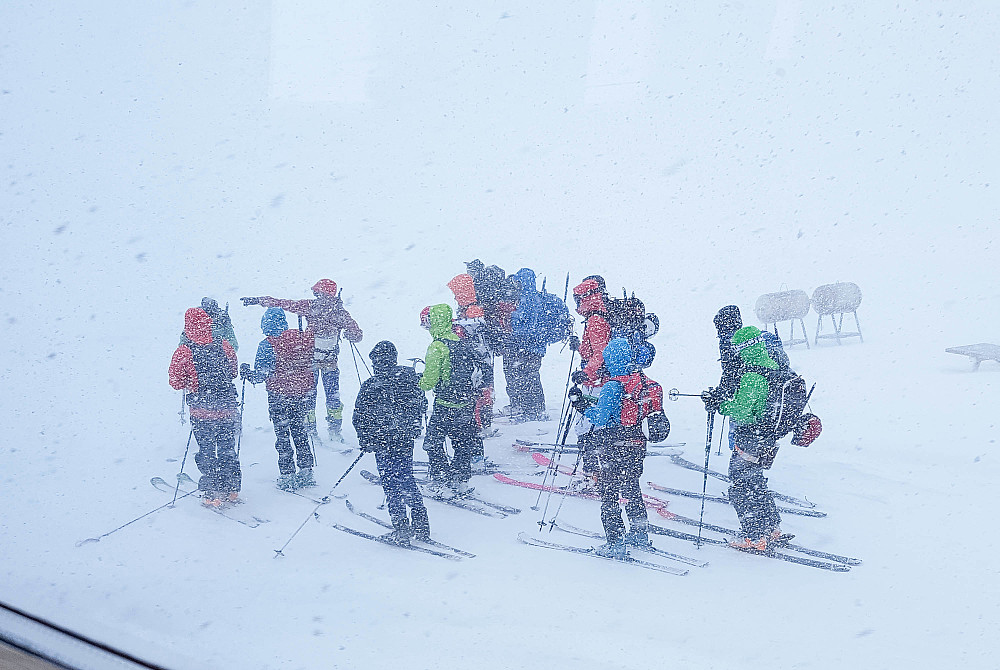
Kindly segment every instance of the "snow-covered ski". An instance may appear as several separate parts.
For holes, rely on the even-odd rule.
[[[454,553],[441,551],[413,544],[407,545],[401,545],[384,538],[361,531],[333,522],[327,524],[333,528],[352,535],[374,541],[387,546],[424,553],[450,560],[457,561],[462,560],[460,556]]]
[[[777,508],[780,513],[819,518],[826,517],[828,513],[813,509],[807,509],[796,507],[786,507],[778,506]],[[647,485],[654,490],[672,495],[702,499],[702,494],[698,492],[676,489],[662,486],[652,482],[647,482]],[[731,501],[726,497],[722,496],[706,495],[705,498],[706,501],[730,505]]]
[[[769,549],[764,552],[759,552],[739,549],[731,546],[728,540],[702,536],[700,542],[724,547],[734,550],[765,557],[836,572],[846,572],[850,570],[850,565],[840,562],[829,562],[786,553]],[[649,532],[691,542],[698,543],[699,539],[696,535],[649,524]]]
[[[492,518],[505,518],[509,515],[499,510],[491,509],[485,509],[473,503],[475,499],[469,496],[461,497],[450,497],[433,495],[422,489],[421,492],[424,497],[475,513]],[[362,477],[371,483],[377,485],[381,485],[379,476],[366,470],[361,470],[360,473]]]
[[[564,453],[570,455],[575,455],[579,453],[579,448],[574,444],[569,444],[562,446],[528,441],[518,439],[511,447],[517,451],[529,453],[533,452],[544,453]],[[646,457],[654,457],[671,456],[678,452],[678,450],[669,451],[673,447],[661,448],[665,445],[646,445],[658,448],[647,450]]]
[[[679,576],[687,575],[689,570],[676,568],[638,559],[631,556],[627,556],[621,559],[603,556],[596,553],[593,548],[585,548],[555,543],[531,537],[522,532],[517,535],[517,540],[525,544],[585,555],[603,560],[640,567]]]
[[[791,504],[806,508],[815,508],[816,504],[810,501],[785,494],[771,491],[776,499]],[[692,470],[700,473],[704,473],[703,467],[695,463],[688,461],[679,455],[671,455],[670,460],[676,465],[685,469]],[[731,479],[727,474],[709,469],[708,475],[714,478],[727,483],[731,483]]]
[[[269,523],[268,519],[258,517],[248,512],[241,510],[241,505],[226,502],[220,507],[207,507],[204,505],[199,505],[213,512],[228,519],[232,520],[251,528],[255,528],[265,523]],[[152,477],[150,482],[156,489],[166,493],[174,493],[174,488],[161,477]],[[188,493],[196,493],[196,490],[181,489]]]
[[[649,547],[630,546],[630,549],[634,549],[680,562],[697,567],[705,567],[710,563],[701,560],[662,550],[657,548]],[[582,529],[565,522],[556,523],[554,520],[550,525],[561,531],[576,535],[593,539],[605,539],[605,535],[599,532]]]
[[[411,543],[416,542],[452,552],[463,557],[474,558],[475,554],[450,546],[432,539],[424,540],[411,539]],[[370,521],[389,530],[394,530],[392,524],[376,517],[361,510],[356,509],[349,500],[345,500],[347,509],[360,517]]]
[[[550,443],[540,442],[523,439],[515,439],[515,446],[537,446],[570,449],[574,451],[578,450],[577,444],[569,444],[561,445],[557,443]],[[664,449],[678,449],[686,445],[686,442],[672,443],[647,443],[647,449],[657,450]]]
[[[514,479],[501,473],[493,475],[497,481],[506,484],[534,490],[539,490],[574,497],[598,501],[602,500],[598,494],[577,491],[567,488],[545,485],[533,482],[526,482]],[[673,518],[673,514],[666,509],[668,502],[643,493],[643,498],[647,508],[655,511],[666,518]]]

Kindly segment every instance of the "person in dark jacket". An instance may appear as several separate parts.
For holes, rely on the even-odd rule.
[[[316,485],[313,470],[315,461],[310,447],[306,418],[313,401],[314,375],[312,368],[314,343],[312,331],[289,330],[283,309],[272,307],[266,310],[261,320],[261,327],[266,338],[259,343],[253,370],[247,363],[241,366],[241,377],[255,384],[265,381],[268,396],[269,414],[276,436],[275,448],[278,453],[279,477],[276,484],[279,489],[289,490]]]
[[[408,545],[411,537],[421,541],[430,539],[429,518],[413,475],[413,458],[414,438],[421,433],[421,421],[427,406],[425,394],[419,387],[417,375],[412,368],[397,365],[397,349],[390,341],[380,341],[369,354],[375,374],[363,383],[355,403],[353,422],[362,450],[374,452],[394,531],[383,537],[401,545]]]
[[[238,395],[232,380],[236,377],[238,363],[235,351],[227,340],[215,341],[212,335],[212,320],[202,308],[190,308],[185,313],[184,342],[174,351],[169,368],[169,382],[172,388],[185,391],[193,433],[199,448],[194,460],[201,473],[198,485],[204,504],[219,507],[224,501],[235,502],[241,489],[241,471],[235,448],[235,426],[238,419]]]
[[[511,331],[506,340],[503,356],[503,362],[507,393],[510,400],[510,417],[513,422],[536,421],[547,420],[544,392],[540,375],[540,370],[547,346],[538,331],[538,322],[542,308],[540,295],[536,287],[536,274],[528,268],[522,268],[513,277],[520,289],[517,307],[511,316]]]

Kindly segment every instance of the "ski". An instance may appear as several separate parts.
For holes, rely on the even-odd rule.
[[[652,547],[630,546],[630,548],[666,558],[697,567],[705,567],[709,564],[708,562],[662,550]],[[579,528],[564,522],[558,523],[551,521],[551,526],[568,533],[593,539],[605,539],[604,535],[600,533]]]
[[[823,561],[785,553],[769,549],[764,552],[759,552],[741,549],[731,546],[728,540],[707,537],[701,536],[700,542],[720,546],[739,551],[765,557],[836,572],[848,572],[851,566],[844,563]],[[697,544],[699,540],[697,535],[660,527],[650,524],[649,532],[692,542]]]
[[[576,445],[570,444],[563,447],[555,446],[534,446],[543,444],[522,440],[518,440],[512,446],[516,451],[530,453],[530,452],[551,453],[564,453],[574,455],[579,454],[579,449]],[[655,449],[646,453],[646,457],[653,457],[672,456],[673,452],[659,449]],[[663,446],[661,445],[646,445],[649,446]]]
[[[484,509],[467,501],[468,497],[452,497],[438,496],[421,489],[421,494],[426,498],[432,499],[446,504],[491,518],[505,518],[507,514],[498,510],[488,509]],[[381,485],[379,476],[366,470],[361,470],[360,473],[362,477],[371,483],[377,485]]]
[[[361,510],[356,509],[349,500],[345,500],[346,507],[351,512],[357,515],[389,530],[394,530],[392,524],[376,517]],[[431,539],[425,540],[419,540],[411,539],[411,542],[419,542],[443,550],[447,550],[464,557],[474,558],[476,555]]]
[[[517,540],[525,544],[591,556],[602,560],[635,566],[679,576],[687,575],[689,570],[676,568],[638,559],[628,555],[621,559],[603,556],[595,552],[593,548],[588,549],[580,547],[549,542],[531,537],[522,532],[517,535]]]
[[[515,439],[515,448],[523,446],[534,447],[532,446],[550,447],[566,449],[570,449],[575,451],[579,449],[578,445],[574,444],[567,444],[563,445],[556,443],[550,443],[540,442],[523,439]],[[647,443],[647,449],[657,450],[664,449],[678,449],[686,445],[686,442],[681,442],[677,443],[656,443],[658,444]]]
[[[783,493],[772,492],[775,498],[784,502],[807,508],[815,508],[816,504],[805,499],[797,498]],[[688,461],[679,455],[671,455],[670,459],[674,464],[686,469],[695,471],[700,473],[704,473],[703,467],[695,463]],[[719,480],[727,483],[731,483],[731,478],[726,474],[709,469],[708,475]]]
[[[420,552],[450,560],[458,561],[462,558],[456,554],[432,549],[425,547],[412,544],[408,545],[401,545],[387,539],[332,522],[328,524],[330,527],[352,535],[374,541],[384,545],[402,549]]]
[[[575,491],[571,489],[517,480],[511,478],[498,472],[494,477],[497,481],[506,484],[534,490],[539,490],[574,497],[598,501],[602,500],[598,494]],[[671,519],[675,516],[666,509],[668,502],[643,493],[643,498],[647,508],[652,509],[662,516]]]
[[[238,522],[251,528],[255,528],[264,523],[269,523],[268,519],[261,518],[249,513],[245,514],[235,514],[231,511],[236,508],[239,503],[235,504],[226,502],[222,507],[212,507],[200,505],[228,519]],[[159,477],[152,477],[150,482],[156,489],[166,493],[171,493],[175,490],[165,480]],[[187,493],[197,493],[197,489],[192,490],[182,489]],[[189,477],[187,481],[194,482]]]
[[[780,513],[818,518],[826,517],[828,513],[817,510],[794,507],[784,507],[778,506],[777,508]],[[693,491],[689,491],[665,487],[652,482],[647,482],[647,485],[654,490],[672,495],[701,499],[703,494]],[[706,495],[704,500],[712,502],[730,505],[731,501],[727,497],[721,496]]]

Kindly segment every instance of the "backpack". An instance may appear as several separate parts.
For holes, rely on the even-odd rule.
[[[663,411],[663,389],[658,383],[650,379],[642,371],[637,371],[627,376],[612,378],[622,383],[624,390],[621,414],[621,424],[626,435],[634,438],[645,437],[642,433],[642,421],[645,419],[649,442],[658,443],[666,439],[670,429],[669,422]]]
[[[539,295],[538,311],[535,324],[538,340],[546,346],[564,340],[572,333],[573,325],[573,320],[564,301],[545,290],[545,283],[543,279],[542,289]]]
[[[438,385],[435,389],[435,398],[446,402],[464,404],[472,401],[480,395],[480,391],[484,384],[485,377],[481,362],[472,344],[467,340],[438,339],[448,348],[451,371],[450,377],[448,381],[439,380]]]
[[[655,314],[646,312],[643,302],[633,295],[629,297],[623,291],[623,298],[607,298],[607,319],[611,328],[611,337],[623,337],[629,342],[633,353],[633,362],[641,369],[648,368],[652,363],[655,356],[655,347],[647,341],[658,332],[659,324],[658,318]]]

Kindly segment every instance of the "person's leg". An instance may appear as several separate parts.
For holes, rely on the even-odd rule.
[[[295,473],[294,452],[290,441],[291,414],[287,399],[280,394],[268,392],[269,413],[276,436],[275,448],[278,454],[278,464],[279,475],[286,477]]]
[[[306,415],[308,411],[310,400],[308,396],[288,398],[289,412],[289,431],[295,447],[295,461],[300,469],[310,468],[314,467],[314,459],[306,427]]]
[[[545,416],[545,399],[540,374],[540,370],[542,362],[542,356],[526,352],[522,359],[521,373],[522,377],[524,405],[523,406],[526,417],[531,420],[542,420]]]
[[[429,421],[423,443],[423,449],[428,453],[430,477],[433,482],[441,484],[447,483],[450,470],[450,465],[444,447],[444,443],[450,424],[448,408],[435,404]]]
[[[219,492],[227,496],[240,493],[241,488],[241,471],[238,457],[236,453],[236,436],[235,432],[237,417],[233,419],[220,419],[217,423],[216,441],[217,447]]]
[[[398,453],[390,449],[375,452],[380,479],[386,499],[386,503],[393,526],[400,537],[409,535],[409,529],[402,491],[402,474],[401,469],[403,465],[399,461]],[[410,476],[412,479],[412,468]]]
[[[198,484],[198,488],[205,497],[214,498],[218,493],[218,461],[217,457],[213,421],[206,419],[200,419],[192,417],[191,422],[192,430],[199,450],[194,456],[194,460],[201,474]]]
[[[615,446],[603,442],[599,449],[599,458],[600,472],[599,487],[601,498],[601,518],[608,544],[615,544],[622,541],[625,530],[619,501],[623,476],[623,464]]]
[[[633,528],[640,527],[645,531],[647,520],[647,511],[642,495],[640,484],[645,454],[645,444],[640,445],[623,447],[624,476],[622,486],[622,494],[628,501],[624,509]]]
[[[450,427],[449,436],[451,437],[454,454],[451,465],[451,484],[467,483],[471,478],[471,463],[472,455],[476,447],[478,429],[475,423],[472,408],[468,407],[453,410],[453,420]]]
[[[322,375],[326,405],[326,419],[331,440],[341,440],[343,413],[343,405],[341,401],[339,384],[340,374],[339,368],[335,367],[331,370],[323,370]]]

